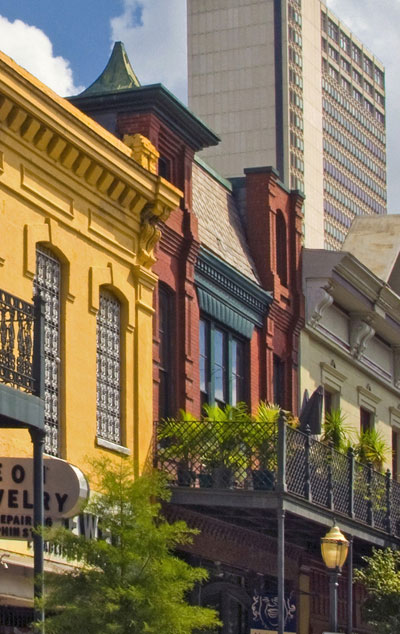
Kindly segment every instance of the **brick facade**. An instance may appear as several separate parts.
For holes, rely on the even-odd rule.
[[[265,329],[265,342],[266,350],[265,361],[267,377],[274,377],[274,355],[282,361],[284,378],[284,401],[279,404],[297,414],[299,400],[298,391],[298,355],[300,331],[304,323],[304,305],[302,293],[301,265],[302,227],[303,216],[302,212],[303,198],[299,192],[288,192],[279,182],[277,174],[272,168],[254,168],[246,170],[246,202],[247,240],[263,286],[273,292],[273,301]],[[273,381],[267,379],[265,399],[275,401]]]

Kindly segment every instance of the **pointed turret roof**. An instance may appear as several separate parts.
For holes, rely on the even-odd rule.
[[[99,77],[86,89],[78,96],[98,95],[112,93],[117,91],[141,87],[140,83],[135,74],[131,65],[123,43],[121,42],[115,42],[111,56],[105,68]]]
[[[136,113],[153,113],[197,152],[212,145],[217,145],[220,140],[218,136],[167,89],[161,84],[141,85],[138,80],[133,70],[122,42],[116,42],[107,66],[102,73],[88,88],[78,95],[66,98],[74,105],[84,112],[98,121],[115,134],[117,112],[121,111]]]

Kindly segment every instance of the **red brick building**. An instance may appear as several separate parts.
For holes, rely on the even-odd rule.
[[[180,407],[199,416],[202,402],[215,400],[222,404],[244,400],[254,407],[260,400],[279,401],[282,406],[298,413],[298,340],[303,321],[300,264],[302,217],[302,198],[299,193],[286,191],[273,168],[251,169],[233,183],[224,180],[195,158],[195,153],[208,146],[218,143],[218,137],[161,85],[140,86],[121,44],[117,42],[105,72],[85,91],[70,101],[122,139],[127,135],[141,134],[147,137],[159,152],[159,172],[184,192],[180,209],[162,225],[162,237],[155,254],[157,261],[154,268],[159,277],[158,293],[155,300],[154,341],[154,414],[156,419],[175,414]],[[230,357],[233,353],[237,367],[236,376],[231,366]]]

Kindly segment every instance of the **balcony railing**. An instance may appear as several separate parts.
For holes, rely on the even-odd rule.
[[[283,422],[276,424],[248,421],[178,421],[168,420],[156,423],[155,465],[170,476],[172,486],[199,488],[216,488],[286,492],[303,499],[314,505],[334,511],[336,515],[346,516],[400,538],[400,484],[392,480],[389,470],[383,474],[355,460],[353,451],[344,454]]]
[[[35,394],[36,386],[33,363],[33,354],[35,311],[35,305],[26,302],[0,289],[0,383],[4,383],[14,388]]]

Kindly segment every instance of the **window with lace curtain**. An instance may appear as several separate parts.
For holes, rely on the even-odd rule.
[[[121,305],[117,298],[105,290],[101,290],[100,294],[99,309],[97,316],[97,436],[112,443],[121,444],[121,406],[120,402],[121,388],[120,368],[121,364],[120,326]]]
[[[45,445],[44,449],[45,453],[55,456],[59,456],[59,412],[60,380],[59,376],[60,354],[60,289],[61,269],[60,262],[52,252],[44,247],[38,246],[36,252],[36,274],[34,284],[34,292],[42,297],[45,302],[44,345],[45,365]]]

